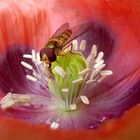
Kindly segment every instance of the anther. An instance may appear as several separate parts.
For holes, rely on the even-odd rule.
[[[52,122],[50,126],[51,129],[57,129],[59,126],[60,125],[56,122]]]
[[[32,61],[35,62],[36,60],[36,54],[34,48],[32,51]]]
[[[97,55],[97,46],[95,45],[92,46],[91,54],[95,55],[93,56],[96,57]]]
[[[105,75],[108,76],[113,74],[114,73],[110,70],[102,70],[101,72],[100,70],[100,74],[103,76]]]
[[[34,82],[38,81],[37,80],[37,78],[31,75],[26,75],[26,78],[31,81]]]
[[[90,85],[96,82],[96,80],[89,80],[85,82],[87,83],[85,84]]]
[[[33,68],[31,65],[23,61],[21,61],[21,64],[26,68],[30,70],[34,69]]]
[[[104,60],[102,60],[100,61],[94,65],[95,70],[96,69],[101,66],[104,62]]]
[[[80,50],[83,52],[85,50],[87,41],[86,40],[82,40],[80,44]]]
[[[89,100],[88,99],[85,95],[81,95],[80,98],[83,103],[88,105],[89,104]]]
[[[73,46],[72,50],[77,51],[78,49],[78,41],[77,40],[73,40],[72,42]]]
[[[76,110],[77,109],[77,105],[75,104],[71,104],[70,106],[70,110]]]
[[[81,78],[77,79],[72,82],[73,84],[78,83],[82,81],[83,81],[84,78]]]
[[[105,75],[103,76],[101,76],[97,81],[97,83],[101,83],[107,76]]]
[[[32,59],[32,55],[28,54],[24,54],[23,57],[24,58]]]
[[[39,64],[37,65],[41,64],[40,57],[39,51],[36,55],[37,64]]]
[[[78,73],[79,77],[81,75],[83,75],[87,74],[90,70],[91,69],[87,68],[83,70]]]
[[[105,66],[105,64],[103,64],[101,65],[94,70],[92,71],[91,75],[90,80],[94,78],[92,77],[95,77]]]
[[[95,63],[97,63],[103,58],[104,54],[103,52],[99,52],[99,53],[95,61]]]
[[[105,66],[105,64],[100,65],[97,69],[96,67],[96,73],[99,73]]]

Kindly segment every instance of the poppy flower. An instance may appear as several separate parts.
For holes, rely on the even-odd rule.
[[[52,1],[30,1],[18,2],[2,1],[0,9],[1,11],[1,28],[1,52],[0,87],[2,95],[1,106],[1,137],[4,139],[18,139],[22,137],[24,139],[53,139],[58,138],[62,139],[71,138],[76,139],[80,137],[84,139],[89,139],[94,137],[97,139],[101,139],[104,135],[104,139],[115,139],[116,136],[120,139],[139,137],[138,133],[139,123],[139,106],[136,107],[122,117],[121,115],[135,105],[139,103],[139,33],[138,25],[139,17],[139,6],[137,2],[126,1],[118,3],[118,1],[78,1],[78,3],[73,0],[72,2],[60,0],[59,2],[54,0]],[[60,115],[56,107],[58,104],[55,105],[55,113],[54,111],[54,104],[56,100],[50,101],[49,94],[46,95],[44,91],[48,90],[48,86],[52,93],[56,89],[60,89],[65,92],[72,89],[73,86],[68,84],[69,89],[65,88],[56,88],[55,84],[60,87],[64,85],[65,80],[61,83],[56,80],[54,84],[52,79],[47,85],[43,85],[45,74],[42,69],[42,65],[38,64],[36,59],[38,56],[33,49],[32,55],[30,55],[32,47],[39,51],[46,43],[47,37],[56,30],[61,25],[69,21],[71,27],[92,21],[93,25],[93,29],[78,38],[78,45],[84,38],[87,43],[82,58],[76,54],[70,58],[73,63],[75,60],[78,65],[71,68],[78,70],[78,74],[84,71],[86,66],[84,65],[83,56],[86,57],[92,53],[95,55],[96,46],[99,53],[95,59],[95,61],[102,59],[104,52],[104,61],[102,61],[101,65],[106,64],[106,69],[110,69],[111,71],[102,71],[105,72],[109,72],[109,76],[113,70],[113,75],[103,81],[99,84],[92,84],[83,92],[84,96],[76,96],[72,95],[72,98],[66,95],[65,104],[70,99],[81,99],[79,104],[68,104],[71,109],[68,111],[77,112],[73,114],[65,113]],[[61,79],[70,72],[65,71],[65,66],[57,67],[56,72],[60,77]],[[37,79],[31,76],[32,72],[36,71],[39,67],[39,72],[42,72],[40,81],[35,82]],[[80,128],[95,129],[90,131],[86,130],[81,130],[74,132],[73,129],[82,129]],[[67,57],[63,56],[55,63],[60,63],[62,60],[64,65],[66,61],[62,59]],[[78,83],[78,88],[74,88],[74,91],[81,90],[82,86]],[[51,131],[50,126],[53,128],[62,128],[55,131]],[[95,68],[100,64],[97,63],[91,66]],[[60,93],[64,100],[64,94]],[[119,118],[115,120],[109,120],[113,118]],[[16,132],[11,129],[17,128]],[[95,46],[92,48],[93,43],[97,45]],[[71,131],[64,131],[68,128]],[[26,59],[30,57],[32,61]],[[63,103],[59,99],[58,103]],[[99,80],[97,76],[96,82]],[[55,88],[51,88],[53,84]],[[51,123],[47,121],[51,119]],[[21,129],[25,127],[25,131]],[[91,78],[93,73],[92,72],[90,76]],[[51,115],[53,112],[56,115]],[[23,122],[18,120],[25,120]],[[78,66],[81,64],[80,69]],[[92,81],[86,81],[87,83]],[[77,109],[77,105],[80,107]],[[101,124],[105,121],[105,124]]]

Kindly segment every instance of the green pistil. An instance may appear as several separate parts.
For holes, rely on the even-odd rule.
[[[51,68],[54,75],[54,79],[49,79],[48,83],[50,91],[53,93],[51,94],[61,97],[62,100],[68,104],[67,107],[69,108],[72,103],[74,103],[74,101],[80,92],[81,87],[83,82],[83,76],[78,74],[80,73],[79,72],[87,68],[86,62],[83,56],[78,53],[73,53],[69,52],[62,56],[58,56],[56,61],[52,63],[52,64]],[[60,73],[57,72],[57,67],[59,72],[60,71]],[[62,76],[61,74],[62,72]],[[60,70],[59,69],[60,67]]]

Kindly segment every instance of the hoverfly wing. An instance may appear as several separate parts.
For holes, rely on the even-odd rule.
[[[70,24],[66,23],[62,25],[61,25],[53,35],[51,38],[56,38],[60,36],[65,30],[69,29],[69,25]]]
[[[69,48],[69,46],[72,42],[72,41],[82,35],[87,32],[93,28],[94,24],[93,22],[89,22],[91,23],[86,23],[82,25],[78,26],[75,26],[71,28],[72,32],[72,36],[70,38],[64,45],[63,50],[67,48],[68,46]]]

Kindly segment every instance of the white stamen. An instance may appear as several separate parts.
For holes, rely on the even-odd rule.
[[[96,68],[98,69],[93,70],[91,75],[90,80],[94,78],[92,77],[95,77],[105,66],[105,64],[103,64],[98,67]]]
[[[32,61],[35,62],[36,60],[36,54],[34,48],[32,51]]]
[[[105,66],[105,64],[103,64],[96,69],[96,73],[100,72]]]
[[[85,83],[88,85],[92,84],[96,82],[96,80],[89,80]]]
[[[24,54],[23,57],[26,58],[32,59],[32,55],[28,54]]]
[[[112,75],[114,73],[110,70],[103,70],[101,71],[100,72],[100,73],[103,77],[104,75],[107,76]]]
[[[73,40],[72,42],[73,46],[72,50],[78,50],[78,41],[77,40]]]
[[[51,129],[57,129],[59,126],[60,125],[56,122],[52,122],[50,126]]]
[[[13,107],[17,105],[26,105],[26,104],[31,102],[32,101],[32,97],[30,95],[22,94],[12,94],[11,92],[9,93],[5,96],[5,97],[0,100],[1,107],[4,111],[5,110],[9,108]]]
[[[83,81],[84,78],[80,78],[78,79],[77,79],[71,82],[74,83],[72,84],[78,83],[82,81]]]
[[[66,77],[66,73],[63,68],[59,66],[55,66],[54,68],[55,72],[63,78],[65,78]]]
[[[99,53],[95,61],[95,63],[97,63],[103,58],[104,54],[103,52],[99,52]]]
[[[62,92],[67,93],[68,93],[69,89],[67,88],[62,88]]]
[[[21,64],[28,69],[32,70],[32,74],[30,75],[26,75],[27,79],[33,82],[38,82],[51,96],[52,97],[53,95],[50,90],[48,83],[48,79],[50,79],[54,88],[54,93],[59,96],[55,96],[59,99],[63,108],[64,105],[64,109],[71,111],[76,110],[77,108],[77,102],[79,102],[79,100],[85,104],[88,105],[90,102],[87,96],[84,95],[85,91],[91,84],[95,85],[101,82],[108,76],[113,74],[113,72],[109,70],[102,70],[105,66],[103,58],[104,54],[103,52],[97,52],[97,46],[93,45],[91,50],[90,53],[86,59],[87,67],[78,73],[78,77],[77,79],[72,81],[72,87],[69,87],[69,85],[67,85],[67,81],[64,84],[60,90],[59,91],[58,85],[56,81],[55,75],[53,75],[52,70],[49,65],[47,67],[45,62],[40,61],[40,54],[35,52],[35,50],[32,50],[31,55],[29,54],[24,54],[23,57],[31,59],[34,64],[33,66],[28,63],[21,61]],[[15,106],[13,107],[21,106],[19,105],[27,106],[31,105],[31,100],[26,102],[22,96],[21,97],[13,96],[13,94],[10,94],[2,100],[0,102],[2,109],[6,109]],[[74,40],[71,47],[64,47],[64,50],[62,51],[62,55],[67,53],[69,51],[82,53],[85,50],[87,41],[86,40],[82,40],[80,44],[80,46],[78,46],[78,41]],[[58,74],[61,78],[61,79],[68,80],[66,76],[67,76],[65,69],[58,65],[53,68],[53,69],[57,75]],[[51,128],[56,130],[59,126],[59,121],[55,120],[51,120],[54,119],[52,116],[49,122]],[[61,95],[62,93],[63,97]]]
[[[33,71],[33,76],[37,79],[41,78],[41,76],[35,71]],[[46,78],[47,78],[47,77],[46,76]]]
[[[81,100],[84,104],[89,104],[89,102],[88,98],[84,95],[80,96]]]
[[[87,64],[89,67],[90,62],[93,62],[94,60],[94,55],[93,54],[89,54],[87,58],[86,59]]]
[[[37,80],[37,78],[31,75],[26,75],[26,78],[31,81],[34,82],[38,81]]]
[[[97,55],[97,46],[95,45],[92,46],[91,54],[95,55],[93,56],[96,57]]]
[[[104,60],[102,60],[100,61],[94,65],[95,70],[96,69],[104,63]]]
[[[30,64],[23,61],[21,61],[21,64],[26,68],[32,70],[33,68]]]
[[[108,76],[105,75],[103,76],[102,76],[96,81],[99,83],[100,83]]]
[[[83,52],[85,50],[87,41],[86,40],[82,40],[80,44],[80,50]]]
[[[94,79],[93,78],[96,74],[97,73],[96,70],[93,70],[90,77],[90,80]]]
[[[70,106],[70,110],[76,110],[77,109],[77,105],[75,104],[71,104]]]
[[[36,55],[37,64],[41,64],[40,57],[39,51]]]
[[[83,75],[87,74],[90,70],[91,69],[87,68],[83,70],[78,73],[78,75]]]

